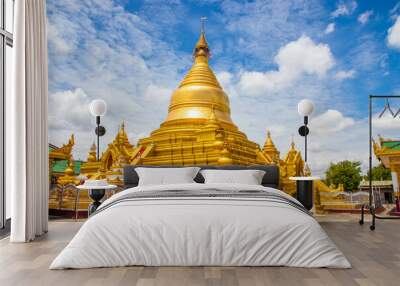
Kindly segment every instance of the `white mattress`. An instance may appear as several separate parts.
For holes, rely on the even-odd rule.
[[[209,188],[215,188],[221,190],[263,190],[296,201],[279,190],[252,185],[202,184],[186,184],[182,185],[148,186],[132,188],[116,194],[101,205],[102,211],[87,220],[72,240],[51,264],[50,269],[106,267],[135,265],[156,266],[280,266],[350,268],[350,264],[344,256],[313,217],[290,205],[261,199],[233,198],[228,197],[224,198],[155,198],[114,202],[135,192],[173,190],[203,190]]]

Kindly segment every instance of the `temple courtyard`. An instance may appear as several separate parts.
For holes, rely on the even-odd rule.
[[[0,285],[58,285],[133,285],[142,286],[165,285],[171,286],[186,285],[225,285],[229,286],[238,285],[337,285],[399,285],[400,261],[400,243],[399,221],[378,220],[376,231],[370,231],[368,219],[362,227],[358,223],[359,215],[343,214],[318,216],[317,219],[330,237],[344,253],[354,267],[348,270],[336,269],[314,269],[279,267],[131,267],[109,268],[78,270],[48,270],[50,263],[66,245],[82,225],[84,221],[58,220],[50,221],[48,234],[28,244],[9,243],[9,237],[3,238],[0,243]]]

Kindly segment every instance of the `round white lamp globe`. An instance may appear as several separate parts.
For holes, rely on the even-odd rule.
[[[312,113],[314,109],[314,105],[312,101],[307,99],[302,99],[298,104],[298,113],[303,116],[308,116]]]
[[[91,114],[96,117],[97,116],[104,116],[107,110],[107,105],[105,101],[101,99],[95,99],[90,103],[89,108]]]

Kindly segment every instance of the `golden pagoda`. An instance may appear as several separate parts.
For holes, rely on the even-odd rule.
[[[294,141],[292,140],[289,151],[288,152],[280,163],[280,180],[282,188],[287,193],[293,195],[296,193],[296,183],[288,178],[301,175],[303,175],[304,166],[304,162],[301,155],[300,151],[296,150]]]
[[[280,158],[280,153],[277,149],[274,143],[273,143],[270,131],[267,130],[267,138],[263,147],[262,151],[265,156],[274,164],[279,164]]]
[[[136,147],[130,144],[123,122],[115,138],[109,145],[98,161],[96,159],[96,147],[94,143],[90,148],[87,161],[80,166],[80,175],[89,178],[97,178],[105,176],[111,183],[122,185],[122,169],[125,164],[138,165],[236,165],[275,164],[279,166],[284,177],[301,175],[302,161],[299,151],[297,156],[288,155],[283,161],[279,159],[279,153],[272,140],[270,132],[267,133],[267,138],[262,150],[257,143],[250,141],[244,133],[240,131],[231,118],[229,98],[222,88],[209,65],[210,52],[204,31],[202,31],[193,51],[194,63],[189,71],[172,95],[167,117],[163,123],[147,137],[139,140]],[[291,194],[295,188],[294,182],[287,180],[283,180],[281,186],[284,190],[289,189]]]
[[[80,174],[84,176],[85,177],[91,177],[95,175],[100,170],[101,166],[101,161],[97,161],[96,144],[93,142],[89,150],[89,153],[86,162],[82,164],[80,171]]]
[[[96,146],[93,142],[88,155],[87,162],[83,163],[81,167],[81,174],[87,178],[96,179],[106,177],[110,183],[121,185],[122,183],[122,167],[130,162],[135,150],[134,146],[130,144],[128,137],[125,130],[125,124],[122,123],[115,138],[108,146],[105,152],[101,156],[99,161],[97,161],[96,154]]]
[[[115,138],[101,155],[98,162],[96,158],[96,145],[92,145],[86,162],[81,165],[80,174],[88,178],[107,178],[110,183],[122,185],[123,167],[128,164],[133,165],[247,165],[260,164],[264,165],[275,164],[280,168],[280,188],[289,194],[294,195],[296,190],[295,181],[288,180],[290,176],[303,176],[304,162],[293,141],[288,152],[281,160],[280,153],[273,142],[271,132],[267,132],[266,140],[262,150],[257,143],[250,141],[244,133],[240,131],[231,118],[229,98],[222,88],[209,65],[210,52],[204,31],[202,31],[193,51],[194,62],[187,74],[172,95],[166,119],[161,124],[159,128],[150,133],[150,136],[139,140],[135,147],[131,144],[125,131],[125,124],[122,123]],[[327,192],[333,191],[319,180],[316,184],[316,191]]]
[[[260,150],[259,145],[249,140],[232,121],[230,111],[229,99],[221,87],[209,65],[210,50],[203,31],[193,51],[194,64],[173,94],[170,102],[168,116],[158,129],[152,132],[149,137],[138,140],[138,147],[140,151],[131,163],[149,165],[210,165],[236,164],[245,165],[263,163],[259,158],[258,154]]]

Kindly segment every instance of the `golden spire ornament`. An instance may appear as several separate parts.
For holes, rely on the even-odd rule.
[[[97,161],[97,157],[96,150],[97,146],[96,145],[94,141],[90,148],[89,153],[87,160],[89,162],[95,162]]]

